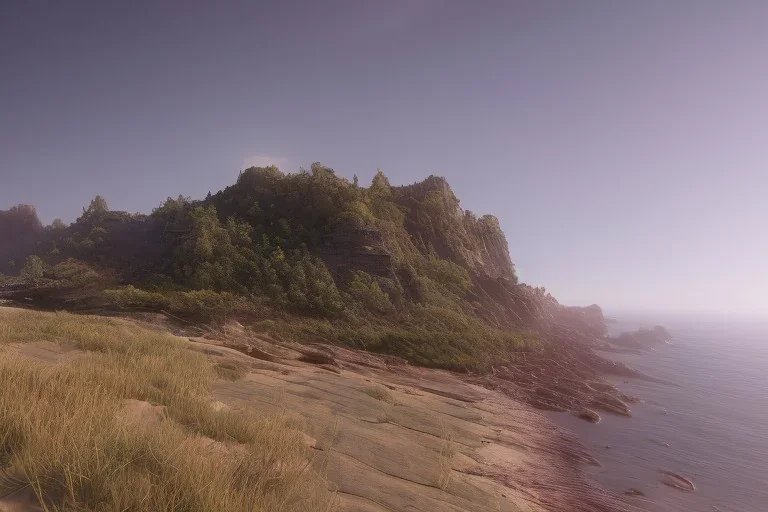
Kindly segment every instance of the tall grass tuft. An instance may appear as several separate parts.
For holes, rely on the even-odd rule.
[[[282,416],[265,417],[249,411],[214,410],[208,393],[215,374],[211,362],[179,339],[118,320],[63,314],[24,312],[0,309],[0,430],[1,495],[30,487],[44,510],[155,511],[274,511],[335,510],[335,496],[327,490],[327,483],[314,472],[300,433]],[[74,345],[85,352],[54,364],[36,362],[2,349],[3,344],[43,341]],[[128,398],[167,407],[169,419],[155,423],[127,421],[122,411]]]

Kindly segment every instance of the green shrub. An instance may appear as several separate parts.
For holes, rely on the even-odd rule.
[[[59,286],[72,287],[76,287],[97,286],[105,283],[106,279],[91,266],[75,259],[68,259],[51,266],[46,271],[46,275],[56,282]]]
[[[129,285],[122,288],[104,290],[102,295],[108,305],[128,309],[149,309],[159,311],[165,311],[175,315],[197,321],[205,322],[222,320],[235,313],[251,314],[255,312],[257,307],[255,303],[249,302],[246,298],[237,296],[228,292],[216,292],[209,290],[196,290],[184,292],[157,292],[142,290]]]
[[[270,319],[266,319],[258,322],[250,326],[252,331],[260,333],[267,333],[267,334],[275,332],[277,328],[277,321]]]
[[[352,280],[347,284],[347,291],[351,296],[355,300],[364,307],[378,313],[390,313],[394,308],[389,296],[381,288],[371,275],[361,271],[354,272]]]
[[[466,269],[455,263],[449,260],[434,258],[430,258],[425,265],[425,272],[430,279],[439,284],[447,287],[453,291],[459,293],[463,293],[470,289],[472,285],[470,277]]]
[[[37,280],[42,278],[44,274],[45,265],[41,258],[35,255],[31,255],[26,260],[24,265],[21,270],[21,276],[28,280]]]

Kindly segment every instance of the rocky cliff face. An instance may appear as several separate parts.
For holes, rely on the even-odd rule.
[[[496,278],[502,278],[517,282],[517,278],[514,265],[510,257],[507,240],[500,227],[498,219],[492,215],[486,215],[477,219],[471,212],[465,212],[464,221],[468,233],[473,242],[474,250],[469,253],[469,261],[471,268],[477,272]]]
[[[375,276],[388,277],[392,276],[394,270],[392,257],[385,247],[386,240],[382,232],[371,229],[354,228],[346,226],[324,237],[318,247],[318,253],[331,271],[338,275],[355,270],[362,271]]]
[[[253,243],[280,245],[286,251],[304,250],[323,259],[340,288],[355,270],[395,282],[406,291],[408,300],[423,301],[430,293],[434,304],[442,303],[439,294],[455,294],[449,307],[486,319],[492,326],[547,329],[556,324],[598,336],[603,334],[604,320],[598,306],[582,309],[565,308],[542,289],[519,284],[506,239],[497,219],[492,214],[479,217],[463,208],[445,178],[433,176],[412,185],[392,187],[381,173],[368,190],[335,175],[333,170],[317,164],[310,171],[287,176],[275,168],[250,169],[242,174],[236,184],[203,201],[173,200],[151,215],[129,215],[123,212],[108,212],[82,219],[65,229],[43,228],[33,207],[22,205],[0,214],[0,272],[15,273],[26,256],[34,252],[53,263],[70,257],[110,269],[131,284],[154,274],[174,279],[176,250],[190,232],[189,211],[201,205],[214,205],[224,230],[240,229],[226,224],[231,219],[246,223]]]
[[[461,208],[459,201],[444,178],[431,176],[425,180],[411,185],[392,188],[395,201],[406,211],[405,229],[421,252],[452,261],[468,271],[473,281],[473,299],[481,305],[476,313],[491,322],[547,330],[555,327],[598,337],[604,335],[605,323],[601,309],[596,305],[585,308],[566,308],[543,289],[519,283],[509,251],[507,240],[496,217],[489,215],[480,217]]]
[[[488,215],[479,218],[470,211],[463,210],[447,181],[441,177],[431,176],[424,181],[410,185],[394,188],[393,192],[397,202],[407,210],[405,228],[423,252],[432,253],[441,258],[451,260],[474,274],[517,281],[514,266],[510,257],[507,242],[496,217]]]

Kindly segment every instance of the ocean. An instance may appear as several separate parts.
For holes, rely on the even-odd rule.
[[[608,379],[625,393],[641,398],[643,403],[631,404],[633,417],[627,418],[601,412],[602,422],[594,425],[564,413],[554,415],[554,421],[578,435],[585,446],[601,462],[601,467],[586,469],[599,486],[620,494],[634,488],[645,495],[629,498],[634,505],[656,512],[768,512],[768,323],[730,321],[701,317],[657,317],[650,320],[619,315],[617,324],[608,325],[611,334],[661,324],[666,326],[674,338],[671,343],[642,354],[623,354],[601,353],[606,357],[622,361],[647,374],[668,382],[663,384],[633,379]],[[697,488],[692,494],[662,485],[660,470],[672,471],[691,479]]]

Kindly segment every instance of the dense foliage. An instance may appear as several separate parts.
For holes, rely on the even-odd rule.
[[[413,185],[393,187],[380,170],[367,189],[338,175],[318,162],[309,169],[287,175],[275,167],[246,169],[232,186],[197,202],[184,197],[170,198],[147,216],[111,211],[103,198],[97,196],[70,227],[59,221],[44,229],[27,207],[0,216],[0,232],[18,229],[38,234],[30,241],[0,252],[0,270],[18,274],[18,261],[26,261],[25,276],[63,281],[87,271],[99,276],[88,283],[102,282],[100,299],[113,306],[156,309],[206,322],[234,314],[248,319],[255,328],[304,339],[320,339],[400,355],[418,363],[460,369],[485,369],[494,358],[507,358],[532,345],[531,318],[544,318],[543,309],[558,304],[542,290],[519,285],[497,219],[463,211],[445,179],[434,176]]]

